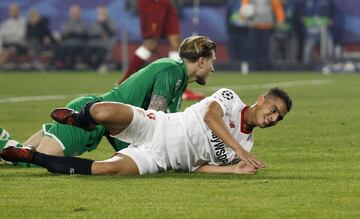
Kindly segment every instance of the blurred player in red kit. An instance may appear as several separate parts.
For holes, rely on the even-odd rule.
[[[169,58],[175,59],[179,59],[178,49],[181,42],[180,37],[179,19],[175,8],[171,0],[137,0],[138,11],[140,18],[140,25],[143,41],[141,46],[137,48],[130,60],[129,66],[123,77],[116,82],[120,84],[136,71],[143,67],[150,58],[152,54],[157,48],[159,39],[164,37],[168,40],[170,47]],[[189,100],[199,100],[204,98],[203,94],[195,93],[187,89],[183,94],[183,98]]]

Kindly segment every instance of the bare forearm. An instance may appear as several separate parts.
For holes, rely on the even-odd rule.
[[[255,174],[257,171],[257,169],[248,165],[243,161],[240,161],[239,163],[226,166],[217,166],[206,164],[203,165],[196,170],[196,172],[203,173],[223,173],[242,174]]]
[[[207,164],[200,166],[196,171],[196,172],[203,173],[234,173],[234,167],[233,165],[225,166],[220,166],[208,165]]]
[[[229,146],[238,154],[242,152],[243,152],[244,149],[242,147],[231,134],[226,128],[226,127],[225,123],[221,117],[211,116],[210,117],[210,118],[205,120],[206,123],[210,130],[216,134],[217,136],[218,137],[223,140],[224,143]]]

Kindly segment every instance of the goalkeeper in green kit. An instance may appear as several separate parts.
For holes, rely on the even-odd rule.
[[[80,112],[87,105],[95,102],[106,101],[120,102],[146,109],[151,109],[169,112],[175,112],[179,110],[182,94],[188,84],[195,81],[201,85],[205,85],[209,75],[214,71],[215,53],[216,47],[215,43],[208,38],[203,36],[193,36],[185,39],[181,44],[179,48],[179,53],[181,60],[174,60],[167,58],[163,58],[155,61],[137,72],[121,84],[111,90],[111,91],[100,96],[83,96],[72,101],[65,106]],[[106,136],[109,142],[113,147],[117,151],[127,146],[127,144],[111,137],[108,131],[101,125],[97,125],[95,129],[91,131],[87,131],[83,129],[55,122],[44,124],[41,130],[37,132],[22,144],[8,138],[0,139],[0,150],[5,147],[15,145],[18,147],[27,146],[33,147],[36,151],[51,155],[60,156],[75,156],[83,154],[85,152],[95,150],[101,141],[102,137]]]

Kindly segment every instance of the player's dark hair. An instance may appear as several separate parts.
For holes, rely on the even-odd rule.
[[[275,88],[271,88],[265,95],[265,97],[274,96],[272,97],[277,97],[283,100],[287,108],[288,113],[291,109],[292,105],[292,99],[291,99],[286,91],[278,87],[273,87]]]
[[[207,37],[205,36],[192,36],[183,40],[179,48],[179,55],[182,59],[186,59],[192,62],[196,62],[200,57],[208,58],[212,57],[212,51],[216,52],[216,44]]]

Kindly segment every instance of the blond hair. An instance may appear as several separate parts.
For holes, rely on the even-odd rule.
[[[192,62],[196,62],[200,57],[208,58],[212,57],[212,51],[216,52],[216,44],[206,36],[192,36],[183,40],[179,48],[179,55],[182,59],[186,59]]]

